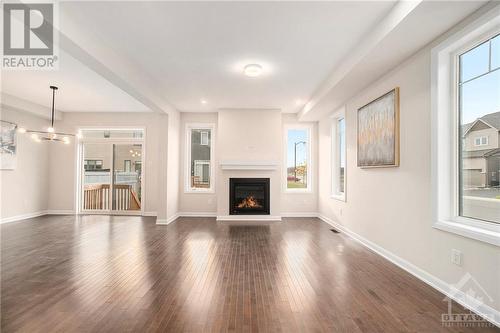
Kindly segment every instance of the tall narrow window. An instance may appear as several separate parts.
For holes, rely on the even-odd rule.
[[[459,212],[460,216],[488,221],[500,224],[500,144],[499,140],[500,122],[500,58],[500,35],[499,35],[478,45],[459,56],[459,80],[458,84],[459,100],[459,136],[458,141],[461,146],[459,152]]]
[[[309,128],[288,128],[285,133],[286,137],[286,189],[290,191],[306,191],[310,190],[311,171],[310,168],[310,132]]]
[[[331,138],[332,154],[332,197],[341,200],[345,200],[346,162],[346,150],[345,125],[344,110],[337,112],[333,117]]]
[[[186,191],[191,192],[213,191],[213,168],[212,164],[213,154],[213,125],[188,125],[186,129],[187,138],[187,162],[188,170],[186,170],[187,179],[186,180]]]

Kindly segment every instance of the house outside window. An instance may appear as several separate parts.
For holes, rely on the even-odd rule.
[[[212,140],[213,136],[214,128],[213,124],[187,124],[186,129],[186,164],[187,168],[186,173],[185,188],[186,192],[213,192],[213,180],[214,176],[213,159],[213,151],[214,145]]]
[[[500,223],[500,146],[499,142],[500,128],[500,63],[495,65],[492,56],[496,55],[500,57],[500,34],[467,50],[459,55],[459,80],[457,84],[459,99],[459,113],[461,138],[463,139],[463,144],[460,150],[459,165],[459,214],[462,216],[496,223]]]
[[[500,160],[500,88],[500,40],[498,26],[498,10],[490,9],[469,22],[459,30],[450,32],[431,51],[431,195],[433,227],[441,230],[495,245],[500,247],[500,188],[499,184]]]

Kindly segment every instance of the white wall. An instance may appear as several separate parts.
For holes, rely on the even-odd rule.
[[[304,193],[296,192],[294,193],[282,191],[281,200],[281,209],[283,214],[292,216],[306,213],[317,213],[318,205],[318,181],[319,177],[318,172],[318,126],[317,122],[298,122],[296,114],[282,114],[282,132],[284,135],[285,126],[292,126],[296,124],[300,126],[310,126],[311,130],[310,134],[311,156],[311,162],[310,171],[312,171],[312,188],[310,192]],[[286,166],[286,162],[285,155],[283,155],[283,173]],[[286,154],[286,150],[283,145],[283,154]],[[309,214],[309,216],[315,216],[310,214]]]
[[[178,212],[179,206],[179,194],[180,174],[180,119],[180,112],[172,112],[168,117],[168,123],[167,138],[168,142],[167,159],[167,181],[166,185],[167,189],[167,196],[166,201],[167,205],[166,210],[166,216],[167,220],[174,218]]]
[[[217,169],[217,216],[229,216],[229,177],[255,177],[270,178],[271,216],[279,216],[281,212],[281,172],[282,150],[282,129],[281,114],[279,110],[221,110],[218,115],[217,148],[218,161],[276,161],[279,165],[277,170],[265,171],[244,170],[240,171],[232,171]]]
[[[161,147],[164,147],[166,155],[167,137],[167,116],[154,113],[65,113],[62,121],[56,122],[56,129],[65,131],[76,132],[79,127],[107,127],[132,126],[145,128],[146,134],[145,148],[146,152],[144,168],[145,173],[144,182],[144,194],[145,212],[158,212],[160,185],[159,179],[162,173],[166,174],[167,168],[162,166],[159,152]],[[63,211],[76,211],[76,172],[77,144],[73,141],[71,145],[53,146],[50,151],[51,160],[48,175],[51,185],[48,206],[50,210]],[[166,158],[164,163],[166,167]],[[162,198],[166,200],[166,196]]]
[[[468,272],[480,283],[494,300],[493,307],[500,310],[500,251],[498,247],[432,228],[431,209],[431,131],[430,124],[431,114],[430,47],[427,47],[350,100],[346,104],[347,179],[346,203],[330,198],[331,184],[331,163],[330,118],[324,118],[319,125],[319,170],[321,177],[319,185],[319,212],[328,218],[336,221],[348,229],[447,283],[457,283],[464,274]],[[356,115],[357,109],[395,87],[400,87],[401,113],[400,119],[401,145],[401,165],[397,168],[363,169],[356,167]],[[463,252],[463,266],[459,267],[450,262],[451,249],[457,249]]]
[[[13,170],[0,170],[1,192],[1,209],[0,214],[1,220],[5,220],[9,218],[25,216],[42,213],[47,210],[49,193],[49,182],[47,176],[48,172],[49,150],[50,143],[46,142],[36,143],[31,139],[29,134],[20,134],[19,132],[17,142],[17,167]],[[20,126],[31,129],[40,129],[47,128],[50,124],[49,120],[40,118],[31,114],[18,111],[13,111],[2,109],[0,119],[16,123]],[[61,149],[68,149],[67,145]]]

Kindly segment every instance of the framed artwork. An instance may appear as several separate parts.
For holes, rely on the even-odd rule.
[[[0,170],[14,170],[16,166],[17,160],[17,124],[2,120],[0,120]]]
[[[399,167],[399,88],[397,87],[358,109],[357,116],[357,166],[363,168],[386,167]]]

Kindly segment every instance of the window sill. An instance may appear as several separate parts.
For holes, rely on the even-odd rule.
[[[212,189],[202,190],[195,190],[187,189],[183,192],[186,194],[213,194],[216,192]]]
[[[437,229],[480,241],[497,246],[500,246],[500,225],[496,225],[492,223],[466,218],[457,218],[457,221],[440,220],[434,223],[433,227]]]
[[[283,193],[288,194],[311,194],[314,192],[310,189],[285,189],[283,192]]]
[[[339,201],[346,202],[346,199],[345,194],[333,194],[329,197],[331,198]]]

